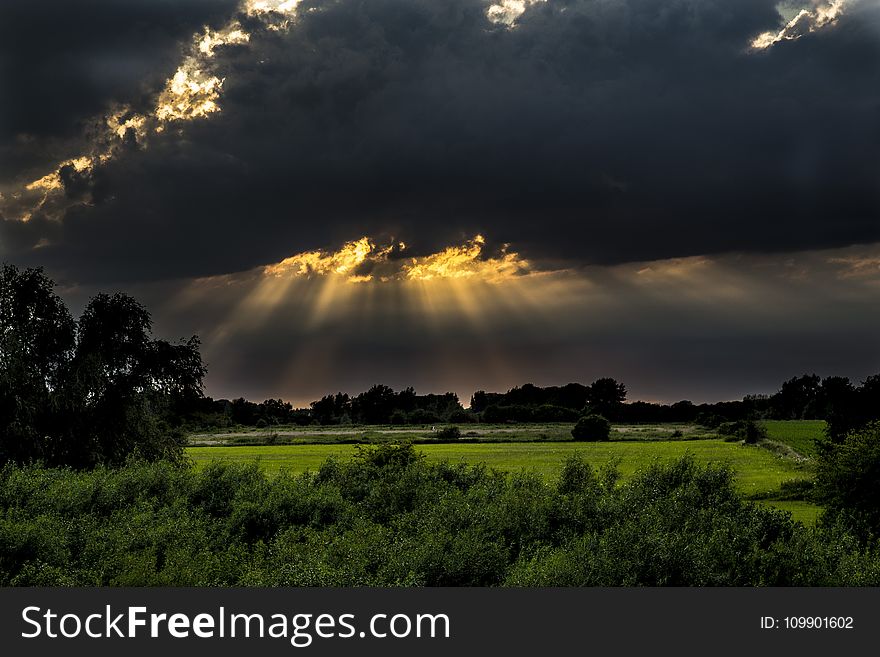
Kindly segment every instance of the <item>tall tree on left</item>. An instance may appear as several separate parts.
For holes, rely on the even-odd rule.
[[[75,323],[64,303],[53,291],[54,285],[41,269],[29,269],[22,271],[11,265],[3,265],[0,275],[0,462],[10,461],[52,460],[51,415],[54,394],[59,390],[75,346]]]
[[[52,281],[40,270],[20,271],[13,267],[3,267],[0,360],[0,461],[41,461],[49,465],[66,465],[79,468],[101,464],[116,465],[132,457],[150,459],[182,457],[183,441],[178,422],[187,405],[202,395],[202,383],[205,373],[196,336],[174,343],[151,338],[152,324],[148,311],[134,299],[123,294],[93,296],[77,324],[73,321],[62,300],[54,294]]]

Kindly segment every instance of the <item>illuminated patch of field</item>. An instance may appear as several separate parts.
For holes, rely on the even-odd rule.
[[[490,467],[505,471],[534,470],[550,482],[557,477],[567,455],[578,452],[596,468],[617,460],[620,473],[626,478],[658,461],[666,461],[690,454],[699,462],[727,463],[736,472],[738,488],[747,496],[766,494],[777,490],[783,481],[809,478],[809,472],[791,461],[779,457],[764,449],[716,440],[668,441],[655,440],[648,442],[577,443],[573,442],[509,443],[426,444],[415,446],[431,462],[445,461],[473,464],[483,463]],[[285,469],[294,473],[317,470],[321,463],[330,456],[346,459],[355,453],[356,446],[348,444],[218,447],[190,447],[187,452],[198,468],[213,460],[244,462],[258,459],[261,466],[270,473]]]
[[[793,519],[800,522],[806,526],[810,526],[815,525],[819,515],[822,511],[821,507],[809,502],[801,501],[780,501],[768,500],[761,503],[791,513]]]
[[[817,453],[816,441],[824,437],[827,423],[823,420],[789,420],[787,421],[765,421],[761,423],[767,431],[768,437],[772,440],[785,444],[804,456],[811,458],[815,457]]]

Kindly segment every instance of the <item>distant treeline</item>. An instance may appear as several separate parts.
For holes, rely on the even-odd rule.
[[[297,408],[279,399],[270,399],[258,404],[241,398],[232,401],[204,398],[196,401],[187,419],[188,424],[207,427],[239,425],[250,426],[269,426],[278,424],[321,425],[356,424],[400,424],[540,422],[573,422],[586,413],[600,414],[615,422],[628,423],[692,422],[714,427],[723,422],[752,419],[826,419],[837,434],[842,435],[880,415],[880,375],[874,375],[857,385],[845,377],[806,374],[786,380],[773,395],[749,395],[738,401],[697,404],[684,400],[669,405],[640,401],[626,402],[626,386],[610,378],[601,378],[588,385],[572,383],[562,386],[539,387],[529,383],[502,393],[478,391],[472,395],[469,408],[464,408],[455,393],[418,395],[412,387],[397,392],[385,385],[377,385],[355,396],[339,392],[311,403],[309,408]]]
[[[216,400],[203,396],[204,368],[197,336],[175,342],[152,337],[152,321],[146,308],[126,294],[100,294],[93,297],[77,320],[54,291],[54,282],[40,269],[21,270],[7,265],[0,267],[0,465],[7,462],[88,468],[98,465],[119,465],[130,459],[182,459],[186,430],[243,426],[367,424],[427,425],[440,423],[575,422],[584,415],[599,415],[611,421],[629,423],[694,422],[713,427],[722,423],[756,419],[826,419],[829,424],[829,436],[834,443],[875,419],[880,419],[880,375],[870,376],[858,386],[845,377],[805,375],[785,381],[777,393],[767,396],[748,396],[740,401],[696,405],[687,400],[668,405],[637,401],[628,403],[626,385],[610,378],[601,378],[588,385],[577,383],[547,387],[526,384],[501,393],[476,391],[466,409],[454,393],[418,395],[412,387],[399,391],[382,384],[354,396],[342,392],[320,398],[301,410],[277,398],[257,404],[244,399]]]

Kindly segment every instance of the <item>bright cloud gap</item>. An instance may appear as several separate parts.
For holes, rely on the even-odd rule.
[[[765,50],[782,41],[793,41],[829,25],[834,25],[846,6],[849,0],[829,0],[822,2],[815,2],[812,9],[802,9],[778,31],[768,31],[760,34],[750,44],[754,50]]]
[[[65,197],[64,175],[70,171],[87,178],[95,167],[112,159],[127,141],[133,140],[142,148],[148,147],[151,135],[163,132],[172,125],[205,118],[222,110],[219,102],[224,80],[213,71],[211,61],[220,47],[247,45],[252,37],[243,27],[238,18],[233,18],[217,31],[206,27],[194,35],[181,63],[159,93],[153,111],[147,114],[137,114],[128,104],[111,108],[104,117],[97,118],[94,122],[98,127],[89,152],[60,162],[48,173],[7,194],[0,194],[0,210],[8,217],[27,223],[38,212],[55,221],[61,218],[72,202]],[[292,26],[300,0],[244,0],[240,12],[250,17],[259,17],[266,28],[275,31],[286,30]]]
[[[497,253],[490,253],[483,235],[478,235],[462,244],[449,246],[439,252],[418,256],[408,256],[406,243],[392,240],[388,245],[379,245],[368,236],[345,243],[338,251],[315,250],[297,254],[264,268],[264,275],[278,277],[340,276],[350,283],[405,281],[425,281],[437,279],[462,279],[471,278],[487,282],[499,282],[531,273],[533,269],[531,263],[515,252],[509,251],[509,245],[503,245]]]

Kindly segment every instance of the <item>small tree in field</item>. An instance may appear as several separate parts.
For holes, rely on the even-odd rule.
[[[580,418],[570,433],[576,441],[606,441],[610,440],[611,423],[602,415],[590,414]]]

